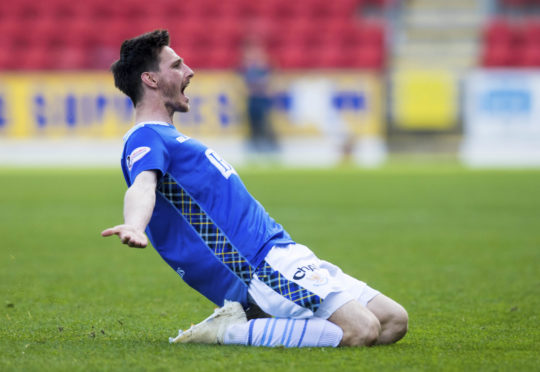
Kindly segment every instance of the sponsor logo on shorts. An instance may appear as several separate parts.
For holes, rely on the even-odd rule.
[[[131,171],[132,167],[133,167],[134,163],[143,158],[147,153],[151,151],[151,147],[142,146],[144,147],[139,147],[133,150],[126,160],[127,160],[127,165],[129,170]]]
[[[319,269],[317,266],[311,264],[309,265],[298,267],[292,279],[299,280],[303,279],[306,275],[307,272],[312,272]]]
[[[293,276],[293,280],[300,280],[304,279],[313,282],[313,286],[321,286],[327,284],[328,282],[327,272],[320,269],[317,265],[309,264],[310,265],[301,266],[297,268],[297,270]]]

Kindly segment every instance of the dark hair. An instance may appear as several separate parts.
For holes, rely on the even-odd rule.
[[[111,68],[114,78],[115,86],[128,96],[132,101],[135,106],[141,98],[143,92],[142,90],[141,73],[148,71],[159,71],[159,54],[164,46],[169,46],[169,34],[167,30],[155,30],[124,41],[121,46],[120,53],[120,59],[113,63]]]

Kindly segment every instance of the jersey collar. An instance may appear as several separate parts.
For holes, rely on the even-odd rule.
[[[126,142],[131,135],[138,129],[145,126],[146,125],[154,125],[171,126],[172,124],[166,122],[160,121],[145,121],[147,122],[142,122],[138,123],[131,128],[123,137],[123,141]]]

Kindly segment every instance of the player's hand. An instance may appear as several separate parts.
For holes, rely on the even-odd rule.
[[[144,232],[137,229],[130,225],[122,224],[124,225],[118,225],[114,227],[105,230],[100,234],[104,237],[106,237],[114,235],[118,235],[123,244],[125,244],[131,247],[140,248],[145,248],[148,244],[148,240]]]

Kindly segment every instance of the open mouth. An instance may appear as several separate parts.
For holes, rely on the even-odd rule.
[[[185,97],[188,102],[189,102],[189,97],[185,95],[185,91],[189,84],[189,82],[188,82],[182,86],[181,90],[181,94]]]
[[[183,95],[185,90],[189,84],[189,82],[188,82],[182,86],[181,92]]]

